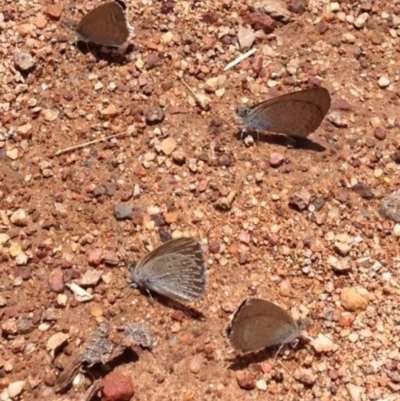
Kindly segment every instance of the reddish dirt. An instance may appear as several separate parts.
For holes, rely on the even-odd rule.
[[[125,360],[113,370],[131,378],[135,389],[133,400],[247,400],[254,399],[295,400],[400,400],[399,312],[399,227],[379,214],[381,199],[399,187],[398,145],[400,2],[337,2],[310,1],[304,13],[291,13],[287,23],[262,14],[262,3],[231,1],[140,1],[128,3],[128,17],[134,29],[134,56],[125,62],[102,60],[79,51],[61,21],[78,18],[98,3],[73,6],[65,3],[60,17],[45,1],[33,1],[5,2],[0,9],[0,256],[0,314],[2,335],[0,345],[0,392],[6,401],[11,385],[25,381],[18,399],[80,400],[89,382],[89,375],[81,389],[57,396],[54,385],[60,371],[83,352],[100,322],[107,321],[113,326],[145,321],[157,342],[152,352],[143,349],[137,361]],[[176,306],[155,296],[153,307],[146,295],[129,287],[125,257],[135,262],[161,243],[160,229],[175,237],[194,236],[203,244],[207,262],[207,290],[204,299],[191,305],[206,316],[202,321],[176,311]],[[267,299],[312,322],[306,332],[314,339],[321,333],[334,339],[337,346],[324,353],[307,343],[293,350],[290,346],[273,363],[274,350],[236,360],[225,332],[230,316],[243,299],[251,296]],[[251,147],[238,138],[243,123],[234,114],[235,106],[255,104],[268,98],[317,85],[328,88],[332,98],[332,107],[319,129],[308,138],[319,146],[294,146],[262,133]],[[79,281],[86,271],[102,270],[101,280],[88,289],[94,299],[80,303],[65,284]],[[249,49],[238,46],[239,27],[253,25],[255,54],[225,72],[224,66]],[[49,338],[57,333],[69,334],[68,346],[59,348],[53,361],[46,348]],[[123,132],[120,137],[54,156],[57,150]],[[114,215],[114,206],[125,202],[133,208],[132,219],[118,221]],[[342,293],[344,288],[354,288],[368,303],[347,304]],[[202,111],[178,77],[182,77],[211,109]],[[145,117],[160,108],[165,115],[162,121],[150,126]],[[33,68],[22,72],[21,55],[33,57]],[[218,205],[231,195],[234,199],[224,211]],[[286,11],[301,1],[281,2]]]

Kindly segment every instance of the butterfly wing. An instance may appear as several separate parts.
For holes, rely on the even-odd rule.
[[[170,298],[182,301],[191,301],[198,300],[204,294],[206,277],[204,256],[201,245],[193,238],[180,238],[165,243],[148,254],[139,262],[133,272],[133,280],[140,286],[153,291]]]
[[[92,10],[82,18],[77,27],[76,31],[81,40],[103,46],[121,46],[128,38],[130,33],[126,19],[125,11],[119,2],[113,1],[100,5]]]
[[[242,302],[235,314],[228,329],[229,340],[234,348],[242,352],[252,352],[291,341],[297,337],[299,330],[296,322],[288,313],[278,306],[268,301],[260,299],[249,298]]]
[[[285,134],[291,136],[306,137],[317,129],[330,108],[331,100],[329,93],[325,88],[313,88],[305,90],[291,93],[267,100],[254,106],[247,115],[246,120],[247,123],[257,129],[265,129],[274,132]]]

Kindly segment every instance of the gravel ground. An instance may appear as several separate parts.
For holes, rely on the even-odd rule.
[[[400,294],[399,269],[400,203],[396,191],[399,186],[399,68],[400,2],[298,0],[261,2],[230,0],[200,1],[128,1],[128,18],[134,29],[134,51],[125,59],[99,58],[74,46],[74,35],[63,26],[64,19],[78,19],[99,3],[92,1],[82,4],[3,0],[0,9],[0,322],[0,400],[81,400],[95,378],[85,371],[65,393],[56,394],[58,377],[86,351],[101,322],[108,322],[117,339],[117,328],[143,321],[155,342],[152,349],[136,347],[111,367],[106,360],[97,378],[101,383],[94,393],[106,400],[272,400],[400,400]],[[174,238],[193,235],[203,244],[207,263],[207,291],[203,300],[190,305],[205,316],[199,319],[192,313],[154,295],[153,305],[145,294],[129,287],[125,259],[136,261],[160,244],[166,232]],[[292,148],[281,137],[261,134],[259,140],[239,140],[242,123],[234,114],[234,108],[316,85],[326,86],[332,97],[332,107],[318,130],[303,143]],[[290,311],[294,317],[311,321],[306,334],[316,340],[302,342],[294,349],[288,345],[274,363],[275,349],[237,358],[225,333],[229,318],[243,299],[252,296],[267,299]],[[113,135],[118,137],[56,155],[56,151]],[[252,48],[258,51],[227,71],[224,66]],[[198,97],[202,108],[184,85],[182,78]],[[74,284],[86,290],[79,295]]]

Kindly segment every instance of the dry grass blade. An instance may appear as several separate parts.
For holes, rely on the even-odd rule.
[[[224,67],[224,71],[226,71],[230,69],[252,55],[257,52],[257,49],[255,47],[247,52],[241,55],[231,62],[227,64],[225,68]]]
[[[119,137],[123,136],[127,133],[119,133],[121,134],[117,134],[87,142],[69,147],[60,150],[55,153],[55,157],[60,155],[74,150],[81,149],[87,146],[95,144]]]

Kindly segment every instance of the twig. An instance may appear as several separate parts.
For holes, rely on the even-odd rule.
[[[79,359],[74,360],[62,373],[58,378],[56,383],[55,392],[58,393],[64,392],[71,384],[74,378],[81,368],[82,367],[82,363],[81,359],[77,358]]]
[[[80,149],[86,147],[86,146],[102,142],[125,135],[127,133],[121,133],[98,139],[80,144],[76,145],[66,148],[60,150],[55,153],[55,156],[58,156],[64,153],[74,150]]]
[[[97,392],[102,389],[103,386],[102,381],[101,379],[98,379],[88,388],[81,400],[82,401],[90,401],[95,398]]]
[[[191,88],[186,82],[183,78],[184,77],[179,77],[182,83],[192,95],[196,102],[196,103],[202,110],[207,111],[210,109],[210,106],[201,101],[199,97]]]
[[[224,69],[224,71],[226,71],[233,67],[256,52],[257,50],[255,47],[247,52],[241,55],[227,65],[226,66]]]

